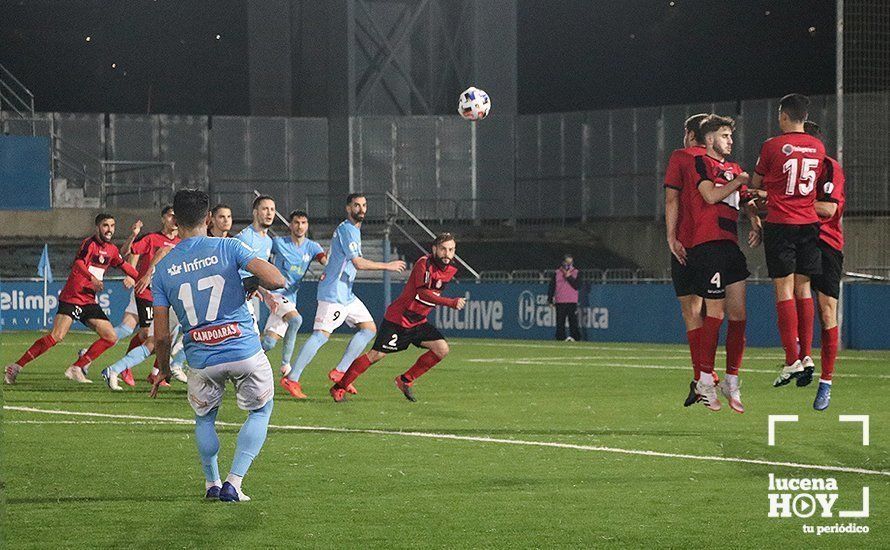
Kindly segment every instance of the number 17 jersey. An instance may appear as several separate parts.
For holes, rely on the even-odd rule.
[[[246,304],[239,269],[243,270],[257,255],[240,240],[208,237],[192,237],[182,241],[157,264],[152,280],[154,306],[170,306],[176,313],[183,328],[185,353],[191,368],[199,369],[220,364],[248,359],[261,350],[259,337],[254,328],[254,322]]]

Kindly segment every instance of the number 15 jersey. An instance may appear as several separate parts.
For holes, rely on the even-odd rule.
[[[816,183],[824,169],[825,155],[824,146],[820,140],[805,133],[790,132],[765,140],[754,172],[764,177],[762,186],[768,193],[766,222],[790,225],[804,225],[820,222],[815,210]]]
[[[254,328],[254,322],[246,304],[239,269],[243,270],[257,255],[240,240],[208,237],[192,237],[182,241],[157,264],[152,280],[154,306],[171,306],[176,313],[183,328],[185,353],[191,368],[199,369],[219,364],[249,359],[261,350],[259,337]]]

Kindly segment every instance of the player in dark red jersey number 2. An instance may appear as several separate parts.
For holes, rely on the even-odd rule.
[[[84,374],[83,368],[116,343],[117,337],[112,325],[98,303],[96,293],[104,288],[102,280],[108,267],[117,267],[130,277],[130,287],[138,272],[134,267],[124,262],[117,247],[111,243],[115,227],[115,219],[109,214],[99,214],[95,219],[95,231],[92,236],[84,240],[72,265],[72,270],[60,295],[58,309],[54,318],[52,331],[39,339],[14,363],[5,368],[5,383],[14,384],[17,376],[23,367],[63,340],[76,320],[95,331],[100,337],[65,372],[65,377],[81,383],[92,383]]]
[[[811,382],[814,365],[811,356],[814,322],[814,307],[811,291],[811,278],[822,273],[821,255],[818,244],[819,234],[819,219],[815,207],[817,181],[824,169],[825,149],[821,141],[803,131],[808,114],[809,98],[799,94],[788,94],[779,101],[779,125],[783,133],[764,142],[752,181],[752,187],[765,189],[768,193],[767,216],[764,226],[764,245],[768,274],[774,280],[779,331],[785,354],[783,367],[774,383],[775,387],[784,386],[795,378],[799,387]]]
[[[423,257],[416,262],[401,294],[386,310],[383,321],[371,351],[358,357],[330,391],[335,401],[340,402],[345,399],[346,389],[360,375],[373,364],[381,360],[389,353],[403,351],[411,345],[428,349],[406,372],[396,377],[395,383],[409,401],[416,401],[412,389],[414,381],[443,359],[449,353],[449,346],[444,337],[428,320],[428,315],[436,305],[442,305],[460,310],[466,306],[465,298],[448,298],[440,295],[445,285],[452,280],[458,269],[453,264],[456,247],[455,238],[449,233],[441,233],[434,240],[431,254]]]

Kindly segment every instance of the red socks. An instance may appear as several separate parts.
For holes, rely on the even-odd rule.
[[[827,381],[831,381],[838,350],[838,327],[836,326],[829,329],[823,329],[821,333],[821,346],[822,350],[821,359],[821,379]]]
[[[698,381],[700,377],[700,371],[698,355],[699,338],[702,331],[701,327],[687,331],[687,337],[694,374],[694,380]]]
[[[436,354],[431,351],[429,351],[420,356],[412,367],[402,375],[409,383],[414,381],[426,372],[441,360]]]
[[[746,320],[729,320],[726,341],[726,373],[732,375],[737,375],[741,366],[746,343]]]
[[[803,299],[799,298],[795,299],[797,315],[797,335],[800,347],[800,350],[797,358],[802,360],[804,357],[812,355],[812,343],[814,331],[814,302],[812,297]]]
[[[127,353],[140,345],[144,342],[139,333],[138,332],[130,339],[127,351]]]
[[[785,352],[785,365],[792,365],[798,358],[797,340],[798,336],[798,325],[797,310],[794,299],[776,302],[776,306],[778,317],[778,324],[781,341]]]
[[[89,347],[86,353],[75,361],[72,365],[82,368],[84,367],[97,358],[117,342],[100,338]]]
[[[30,348],[26,351],[16,363],[20,366],[24,366],[41,355],[57,343],[51,334],[47,334],[34,342]]]
[[[698,358],[700,371],[703,373],[713,373],[714,369],[715,359],[719,336],[719,332],[723,319],[709,316],[706,316],[699,335]]]
[[[354,382],[356,378],[363,373],[372,365],[366,353],[355,359],[350,366],[341,379],[336,385],[344,389]]]

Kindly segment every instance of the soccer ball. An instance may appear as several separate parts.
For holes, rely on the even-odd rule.
[[[488,114],[491,106],[491,102],[488,94],[484,91],[474,87],[470,87],[460,94],[458,112],[464,119],[473,121],[484,119]]]

